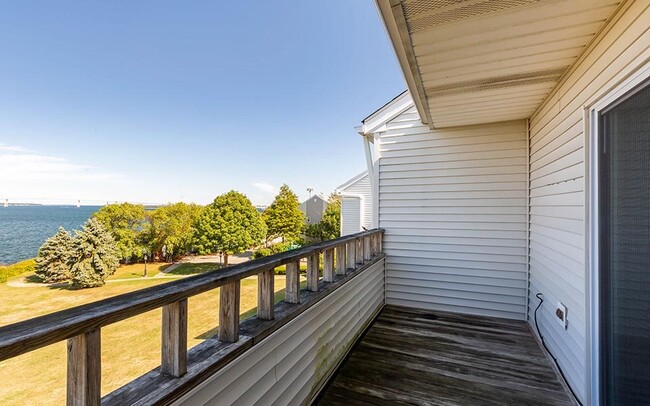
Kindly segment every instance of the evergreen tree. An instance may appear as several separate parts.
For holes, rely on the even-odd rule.
[[[46,240],[44,244],[40,247],[36,260],[35,271],[36,275],[45,283],[52,283],[68,281],[71,277],[69,261],[70,259],[72,238],[68,232],[61,226],[57,233],[53,236]]]
[[[106,278],[115,272],[119,264],[119,258],[115,240],[112,236],[96,218],[91,218],[84,225],[81,231],[77,231],[72,243],[72,252],[70,261],[71,265],[72,283],[74,287],[83,288],[100,286],[104,285]]]
[[[276,238],[281,237],[283,241],[293,241],[298,238],[302,231],[304,226],[304,215],[300,210],[300,203],[296,194],[285,184],[281,186],[279,193],[275,198],[271,205],[263,212],[263,219],[267,228],[266,240],[270,241]]]
[[[205,207],[195,223],[195,235],[194,244],[199,253],[204,254],[219,252],[224,253],[224,264],[228,265],[228,256],[234,254],[242,252],[261,243],[266,234],[266,227],[259,213],[246,196],[236,191],[231,191],[216,198],[214,202]]]

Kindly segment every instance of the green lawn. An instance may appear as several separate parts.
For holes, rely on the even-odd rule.
[[[102,395],[106,394],[144,373],[160,365],[161,310],[159,309],[102,328]],[[65,402],[66,343],[61,342],[0,363],[0,405],[12,405],[35,404],[35,399],[39,405],[57,405]],[[151,286],[171,281],[164,278],[134,278],[129,281],[114,282],[98,288],[79,290],[42,286],[17,288],[0,283],[0,296],[2,303],[0,307],[0,327],[30,318]],[[189,298],[188,346],[193,347],[215,333],[218,322],[219,289]],[[254,315],[257,302],[257,277],[251,277],[242,281],[240,310],[243,318]],[[275,276],[276,302],[284,298],[285,276]],[[127,274],[138,272],[137,266],[120,271]]]
[[[144,263],[137,263],[135,264],[122,265],[117,269],[116,273],[109,277],[108,280],[121,279],[143,278],[144,270]],[[157,262],[155,263],[147,263],[147,277],[151,277],[161,272],[172,264],[169,263]]]
[[[0,266],[0,283],[4,283],[9,279],[20,274],[26,273],[30,273],[34,271],[35,263],[35,259],[29,259],[7,266]]]
[[[192,275],[201,273],[222,268],[223,266],[217,263],[182,263],[166,274],[171,275]]]

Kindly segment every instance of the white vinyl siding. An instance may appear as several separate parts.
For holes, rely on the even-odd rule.
[[[342,235],[345,235],[361,231],[363,227],[370,230],[372,227],[372,196],[370,180],[367,174],[364,176],[340,190],[342,197]],[[356,213],[351,211],[356,209]]]
[[[541,292],[546,300],[538,313],[540,327],[551,350],[558,360],[572,387],[585,399],[588,378],[587,347],[588,332],[587,311],[587,285],[585,205],[586,201],[585,174],[585,109],[650,58],[650,34],[647,27],[650,16],[650,2],[641,1],[629,3],[606,27],[567,76],[531,118],[530,161],[530,320],[537,304],[536,293]],[[566,332],[555,319],[554,312],[557,301],[567,306],[568,328]]]
[[[384,261],[380,260],[283,327],[237,358],[178,401],[175,405],[296,405],[307,404],[324,383],[347,352],[384,304]]]
[[[414,106],[386,124],[386,131],[379,135],[379,226],[385,229],[384,246],[387,254],[386,285],[387,303],[424,308],[521,319],[526,317],[527,260],[526,243],[527,154],[526,149],[527,126],[524,120],[512,122],[432,130],[422,124]]]
[[[356,233],[361,231],[361,200],[359,197],[343,196],[341,204],[341,236],[343,236]]]

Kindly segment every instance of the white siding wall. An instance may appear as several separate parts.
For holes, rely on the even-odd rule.
[[[361,210],[360,214],[357,214],[356,218],[350,217],[353,214],[349,213],[346,218],[345,207],[342,207],[342,227],[343,235],[345,235],[361,231],[360,225],[368,229],[372,229],[372,196],[370,180],[367,174],[341,191],[341,192],[344,197],[343,204],[345,204],[345,195],[356,196],[360,197]],[[359,222],[359,215],[361,215],[361,222]],[[357,230],[355,231],[348,231],[350,230]]]
[[[387,128],[379,137],[379,226],[385,228],[384,247],[387,254],[386,271],[386,289],[387,303],[417,307],[520,319],[524,319],[526,314],[527,274],[526,230],[527,188],[527,127],[525,121],[431,130],[421,124],[415,108],[411,108],[388,123]]]
[[[361,231],[361,199],[357,197],[346,196],[342,196],[341,207],[341,236],[343,236],[356,233]]]
[[[309,401],[358,337],[360,333],[384,304],[384,261],[382,260],[334,292],[244,354],[180,400],[175,404],[198,405],[300,405]]]
[[[537,301],[534,295],[538,292],[544,293],[545,303],[539,313],[540,327],[551,350],[558,359],[572,386],[585,398],[588,377],[587,348],[587,286],[585,204],[586,200],[585,179],[586,175],[585,156],[585,109],[650,58],[650,34],[648,29],[650,18],[649,1],[629,2],[629,9],[618,15],[621,19],[614,19],[568,76],[531,119],[530,162],[530,293],[531,301],[529,309],[531,321]],[[553,313],[558,300],[567,306],[568,330],[564,330],[554,317]]]

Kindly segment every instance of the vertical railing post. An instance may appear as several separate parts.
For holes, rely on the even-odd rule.
[[[175,377],[182,377],[187,371],[187,310],[188,303],[187,298],[162,307],[162,339],[161,362],[161,371],[166,374]]]
[[[219,327],[219,340],[225,342],[236,342],[239,338],[239,323],[240,301],[240,281],[238,280],[221,286],[220,291]]]
[[[363,242],[363,238],[357,238],[356,241],[356,264],[363,264],[364,260],[363,261],[364,256],[363,251],[364,247]]]
[[[274,297],[274,269],[270,269],[259,274],[258,275],[258,295],[257,318],[267,320],[272,320],[274,317],[274,306],[275,302]]]
[[[339,275],[345,275],[346,271],[346,248],[345,244],[341,244],[337,246],[336,247],[336,274]]]
[[[378,254],[382,254],[383,252],[383,237],[384,233],[383,232],[379,232],[377,235],[377,248]]]
[[[101,394],[100,390],[101,378],[101,364],[100,329],[96,329],[89,332],[68,339],[67,344],[67,400],[66,404],[69,406],[99,406],[101,402]]]
[[[307,290],[314,292],[318,291],[319,262],[319,253],[317,252],[307,257]]]
[[[368,262],[370,260],[372,256],[371,245],[371,236],[367,236],[363,238],[363,246],[364,244],[363,256],[364,262]]]
[[[334,282],[334,249],[330,248],[325,250],[323,254],[323,278],[324,282]]]
[[[296,261],[294,262],[290,262],[286,264],[286,277],[285,300],[287,302],[296,304],[300,302],[300,261]]]
[[[356,269],[356,246],[357,248],[356,240],[352,240],[346,243],[347,257],[347,268],[348,270],[352,270]]]

